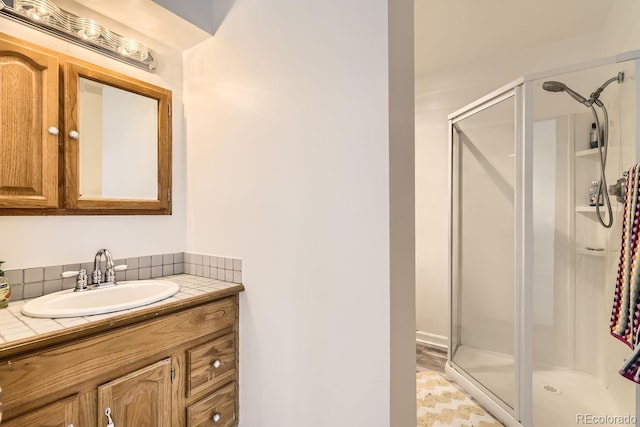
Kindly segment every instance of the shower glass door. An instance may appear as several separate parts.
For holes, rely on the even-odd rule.
[[[510,91],[484,104],[453,120],[452,135],[452,188],[453,192],[452,207],[452,303],[451,359],[453,367],[478,386],[497,397],[505,409],[511,413],[516,403],[516,366],[514,362],[515,326],[514,322],[516,237],[515,232],[515,186],[516,179],[515,156],[515,110],[514,91]]]

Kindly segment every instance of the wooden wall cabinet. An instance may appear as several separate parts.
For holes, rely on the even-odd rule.
[[[104,427],[108,425],[107,408],[110,417],[116,427],[148,426],[161,427],[232,427],[238,425],[238,298],[237,294],[159,317],[151,315],[151,319],[104,331],[79,339],[64,340],[58,344],[20,353],[0,356],[0,384],[3,394],[1,427],[35,426],[68,427]]]
[[[171,214],[171,135],[171,91],[0,33],[0,215]]]
[[[23,208],[54,208],[58,206],[58,151],[59,139],[57,133],[60,126],[58,105],[59,91],[59,61],[57,57],[0,37],[0,208],[8,207]]]

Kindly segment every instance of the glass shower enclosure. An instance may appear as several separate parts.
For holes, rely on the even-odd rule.
[[[609,335],[609,320],[612,308],[620,249],[623,205],[611,196],[613,226],[604,228],[597,217],[608,218],[607,206],[590,206],[590,187],[601,180],[600,163],[601,149],[593,148],[593,111],[580,101],[587,99],[605,81],[623,71],[625,80],[610,83],[597,98],[608,109],[605,178],[612,185],[637,161],[637,149],[640,138],[637,99],[640,84],[636,80],[640,50],[562,69],[522,77],[450,115],[450,305],[451,320],[447,373],[506,426],[564,427],[583,424],[636,425],[636,385],[617,373],[622,363],[631,353],[631,349]],[[600,141],[605,121],[599,117]]]

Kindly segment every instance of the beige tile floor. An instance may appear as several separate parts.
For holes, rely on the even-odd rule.
[[[440,373],[444,373],[445,368],[445,364],[447,360],[447,351],[444,349],[440,349],[422,344],[416,342],[416,372],[433,371]],[[492,426],[503,426],[488,415],[486,413],[481,420],[480,424],[471,423],[471,425]],[[465,396],[471,402],[476,405],[480,406],[479,403],[472,398],[460,387],[452,381],[448,386],[455,388]],[[454,425],[469,425],[466,414],[465,417],[455,421]],[[425,423],[421,423],[419,418],[417,426],[428,426],[435,425],[430,421],[425,421]],[[443,425],[441,422],[437,425]]]
[[[416,372],[430,370],[443,373],[445,368],[445,364],[447,359],[447,354],[446,350],[427,346],[416,342]]]

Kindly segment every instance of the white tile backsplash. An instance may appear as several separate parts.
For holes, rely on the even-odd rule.
[[[44,286],[42,282],[38,282],[36,283],[30,283],[24,284],[23,291],[23,298],[32,298],[42,296],[44,291]]]
[[[44,288],[43,290],[44,294],[47,294],[60,291],[62,290],[62,279],[58,278],[59,279],[46,281],[44,283]]]
[[[138,272],[138,278],[139,280],[143,280],[150,279],[151,277],[151,267],[142,267],[144,268],[140,268]]]
[[[62,272],[85,269],[90,279],[94,266],[94,261],[89,262],[11,270],[5,271],[5,277],[12,286],[11,301],[16,301],[40,296],[65,289],[71,289],[75,287],[76,277],[65,278],[61,277]],[[122,281],[141,280],[188,272],[184,260],[188,258],[186,253],[159,254],[114,260],[114,265],[127,265],[127,270],[116,272],[116,280]],[[211,257],[205,256],[208,262]],[[203,259],[202,254],[199,259]]]
[[[162,276],[163,274],[163,266],[161,265],[159,266],[152,266],[151,269],[151,278],[157,278]]]
[[[162,275],[164,276],[173,275],[174,273],[174,266],[173,264],[169,264],[167,265],[163,265],[162,272],[163,272]]]
[[[237,283],[242,283],[242,260],[237,258],[230,258],[219,256],[178,252],[180,253],[160,254],[114,260],[115,265],[127,265],[127,270],[116,272],[116,280],[123,281],[142,280],[183,273]],[[78,271],[85,268],[90,279],[95,262],[90,262],[52,266],[38,267],[5,271],[5,277],[12,286],[11,301],[16,301],[40,296],[65,289],[71,289],[75,287],[76,277],[62,279],[61,274],[66,271]]]
[[[153,255],[151,258],[151,266],[153,267],[158,266],[162,266],[163,262],[163,256],[161,255]]]
[[[139,264],[140,264],[138,256],[133,258],[127,258],[126,260],[127,270],[135,270],[139,268]]]
[[[24,283],[29,283],[42,282],[44,279],[44,268],[40,267],[36,268],[32,268],[26,269],[24,271]]]
[[[44,281],[61,279],[61,277],[63,266],[50,266],[44,268]]]

